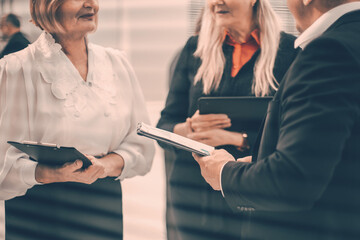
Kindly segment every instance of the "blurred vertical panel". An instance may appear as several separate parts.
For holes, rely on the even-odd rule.
[[[285,0],[270,0],[271,3],[275,11],[279,16],[282,22],[282,26],[284,31],[286,32],[294,35],[298,35],[298,32],[295,27],[295,22],[287,6],[287,1]]]
[[[189,2],[188,11],[188,20],[189,24],[188,35],[193,35],[193,34],[195,30],[196,23],[199,17],[199,15],[202,9],[205,5],[206,4],[206,0],[193,0]]]
[[[124,0],[124,7],[126,13],[124,31],[127,43],[126,49],[137,74],[144,91],[146,99],[150,101],[157,101],[165,99],[167,92],[167,80],[169,64],[176,51],[184,45],[186,38],[187,23],[186,18],[186,1],[182,0],[155,0],[151,1],[145,0]]]
[[[159,0],[150,1],[144,0],[108,0],[100,2],[101,9],[100,14],[99,27],[96,33],[90,36],[91,40],[102,45],[123,49],[127,52],[129,58],[134,68],[144,92],[146,100],[151,101],[157,101],[162,100],[166,97],[167,91],[167,72],[172,57],[178,49],[182,47],[187,37],[186,1],[182,0],[171,0],[173,1]]]

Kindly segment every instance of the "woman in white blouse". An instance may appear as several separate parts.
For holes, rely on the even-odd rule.
[[[149,122],[144,99],[132,68],[123,52],[89,43],[86,38],[87,34],[96,30],[99,9],[98,0],[30,0],[30,9],[33,23],[44,30],[38,40],[22,51],[6,56],[0,63],[0,201],[22,196],[6,202],[7,230],[7,239],[122,239],[122,219],[121,188],[118,180],[146,174],[150,169],[154,152],[154,147],[151,141],[136,135],[136,124],[141,121]],[[76,147],[81,152],[87,154],[93,165],[83,171],[81,160],[55,168],[30,161],[27,155],[8,145],[7,140],[19,141],[28,140]]]

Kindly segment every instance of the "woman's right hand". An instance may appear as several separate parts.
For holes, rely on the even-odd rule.
[[[199,110],[197,110],[194,115],[190,118],[187,118],[186,122],[175,125],[173,132],[180,135],[187,137],[190,134],[194,132],[201,132],[210,130],[215,129],[222,129],[227,128],[231,126],[231,120],[227,115],[223,114],[199,114]]]
[[[94,163],[85,169],[81,169],[83,164],[81,160],[77,160],[72,163],[66,163],[62,166],[58,167],[48,166],[49,165],[38,164],[35,170],[35,178],[37,182],[45,184],[49,183],[62,182],[76,182],[88,184],[91,184],[97,180],[97,179],[102,177],[105,171],[103,166],[99,164]]]
[[[222,129],[227,128],[231,126],[231,119],[225,114],[200,114],[198,109],[190,119],[190,123],[191,129],[195,132],[201,132],[210,130],[215,129]]]

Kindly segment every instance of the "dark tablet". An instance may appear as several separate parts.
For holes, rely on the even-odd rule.
[[[239,121],[244,122],[253,122],[251,121],[261,122],[265,116],[267,109],[268,104],[272,97],[201,97],[198,101],[198,107],[201,114],[220,114],[220,113],[228,115],[231,120]]]
[[[72,147],[68,147],[58,146],[55,144],[50,144],[30,142],[20,142],[8,141],[8,143],[25,153],[29,156],[31,160],[36,161],[43,164],[52,165],[62,165],[67,162],[73,162],[78,159],[83,161],[83,169],[89,166],[92,164],[90,160],[76,149],[77,148]]]

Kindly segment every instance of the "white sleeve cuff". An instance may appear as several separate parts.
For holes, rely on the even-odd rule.
[[[35,178],[35,170],[38,163],[30,160],[28,161],[24,161],[22,162],[21,171],[21,176],[24,183],[30,186],[37,185],[41,184],[37,182]]]
[[[129,155],[126,151],[118,150],[120,151],[115,151],[113,152],[119,155],[123,158],[124,162],[124,166],[122,171],[120,175],[114,180],[119,180],[121,181],[125,179],[128,175],[128,172],[131,171],[129,159],[131,159],[130,153]]]
[[[222,177],[222,173],[223,169],[226,164],[225,162],[221,168],[220,173],[220,180],[219,178],[220,184],[220,189],[223,197],[225,198],[223,191],[222,184],[222,180],[221,182]]]

